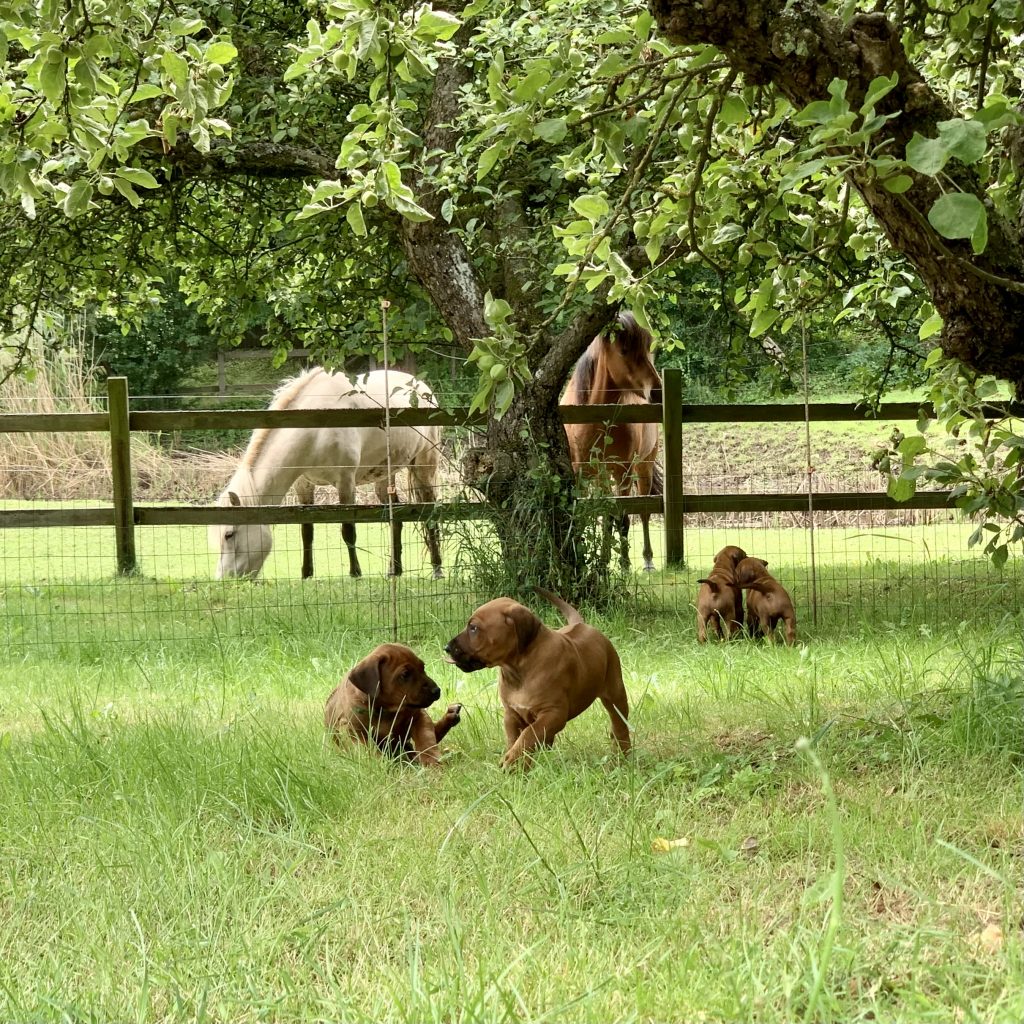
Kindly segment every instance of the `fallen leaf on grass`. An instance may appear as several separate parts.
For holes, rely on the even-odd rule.
[[[685,848],[690,845],[690,840],[685,837],[672,840],[659,837],[652,840],[652,851],[656,853],[665,853],[669,852],[673,849]]]
[[[979,932],[974,934],[972,937],[979,948],[984,952],[993,953],[999,952],[1002,948],[1004,939],[1002,928],[996,924],[989,924]]]
[[[752,857],[759,849],[759,839],[755,836],[747,836],[740,845],[740,851]]]

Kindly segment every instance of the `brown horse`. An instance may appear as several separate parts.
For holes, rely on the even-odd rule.
[[[661,383],[650,354],[652,337],[629,312],[619,313],[616,326],[595,337],[577,363],[562,401],[565,405],[642,404],[660,400]],[[656,461],[659,444],[659,429],[656,423],[590,424],[566,424],[570,452],[574,468],[581,477],[608,477],[617,495],[627,496],[633,493],[643,496],[662,494],[662,476]],[[654,571],[648,514],[641,514],[644,538],[644,571]],[[628,539],[629,517],[624,513],[618,521],[622,541],[621,562],[624,569],[629,567]],[[607,538],[610,546],[610,527],[609,523]]]

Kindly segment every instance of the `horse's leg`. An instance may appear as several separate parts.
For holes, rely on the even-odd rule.
[[[302,550],[302,556],[301,579],[309,579],[314,575],[313,558],[314,525],[310,523],[300,523]],[[299,477],[294,486],[297,500],[300,504],[307,505],[313,504],[315,499],[315,485],[304,477]]]
[[[402,521],[393,517],[390,525],[391,539],[391,549],[388,572],[388,576],[401,576],[403,571],[402,558]],[[387,481],[381,481],[376,486],[376,492],[378,500],[382,505],[389,505],[389,490]],[[391,498],[393,503],[397,503],[400,499],[396,489]]]
[[[347,548],[350,568],[349,573],[354,578],[359,578],[362,574],[356,548],[356,526],[354,522],[343,522],[341,528],[342,539]],[[339,478],[336,487],[339,504],[346,505],[355,504],[355,481],[354,472],[350,472]]]
[[[350,576],[357,578],[361,577],[362,573],[357,554],[356,547],[356,527],[354,522],[344,522],[341,527],[342,539],[346,546],[348,551],[350,570]]]
[[[655,567],[653,560],[653,549],[650,534],[650,514],[641,514],[640,519],[641,519],[643,534],[643,548],[644,572],[655,572]]]
[[[628,538],[630,522],[628,514],[623,513],[618,519],[618,527],[620,535],[620,564],[622,569],[628,571],[631,566],[629,551],[629,542]]]
[[[635,425],[640,427],[637,437],[641,452],[645,453],[636,467],[635,491],[641,496],[650,497],[654,492],[654,481],[658,439],[657,427],[652,424]],[[655,571],[650,533],[650,513],[641,513],[640,517],[643,531],[643,555],[645,572]]]
[[[415,461],[409,471],[410,486],[414,497],[417,502],[432,504],[436,502],[436,490],[435,483],[438,470],[437,448],[432,444],[429,452]],[[440,533],[437,524],[424,523],[424,535],[432,569],[433,579],[443,579]]]

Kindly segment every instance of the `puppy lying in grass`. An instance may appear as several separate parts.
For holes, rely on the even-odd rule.
[[[742,593],[735,578],[735,568],[738,562],[747,557],[744,550],[732,544],[720,550],[715,557],[713,569],[707,576],[696,581],[701,584],[697,599],[697,635],[699,643],[705,643],[708,629],[720,637],[732,638],[742,627],[744,615]]]
[[[439,762],[438,745],[449,730],[459,723],[462,705],[450,704],[445,714],[435,722],[425,710],[441,696],[440,688],[426,673],[423,661],[408,647],[391,643],[380,645],[351,669],[327,700],[324,717],[325,725],[339,744],[343,733],[360,742],[373,745],[384,754],[407,758],[422,765],[436,766]]]
[[[789,645],[795,644],[796,620],[794,608],[789,594],[776,579],[767,572],[767,561],[758,558],[746,557],[737,564],[735,573],[738,586],[748,591],[747,600],[747,619],[751,627],[756,626],[759,634],[773,640],[775,628],[780,622],[784,623],[785,643]]]

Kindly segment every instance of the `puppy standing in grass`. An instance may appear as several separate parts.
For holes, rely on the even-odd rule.
[[[713,569],[708,576],[697,581],[701,586],[698,592],[697,605],[697,636],[700,643],[705,643],[709,626],[714,634],[731,639],[742,628],[744,615],[742,592],[737,584],[735,573],[736,564],[747,557],[744,550],[732,544],[720,550],[715,557]]]
[[[627,696],[622,680],[620,660],[614,647],[602,633],[586,624],[577,610],[552,593],[536,588],[537,592],[556,607],[567,620],[567,625],[556,631],[546,627],[530,609],[508,598],[498,598],[474,610],[465,630],[451,640],[445,648],[454,663],[465,673],[495,666],[499,667],[499,695],[503,705],[507,750],[500,764],[509,769],[522,759],[529,762],[533,749],[552,745],[558,732],[599,698],[610,715],[612,734],[624,754],[630,749]]]
[[[382,644],[354,666],[328,698],[325,709],[325,725],[339,744],[343,731],[359,742],[375,745],[381,752],[394,756],[403,756],[423,765],[434,766],[438,764],[438,743],[460,720],[461,704],[452,704],[438,721],[433,722],[425,710],[441,696],[440,688],[425,672],[424,664],[409,647],[398,644]]]
[[[738,563],[736,570],[736,579],[740,588],[748,590],[747,605],[747,617],[750,624],[756,623],[761,633],[770,640],[774,640],[774,629],[779,622],[784,623],[786,645],[795,644],[796,618],[794,608],[789,594],[776,579],[767,572],[767,561],[749,556]]]

